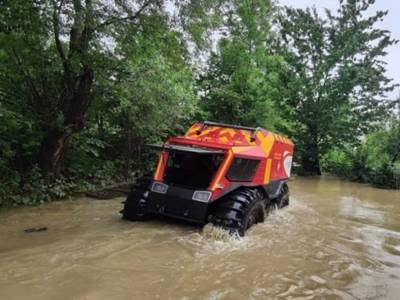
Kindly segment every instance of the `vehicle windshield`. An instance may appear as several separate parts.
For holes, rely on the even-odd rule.
[[[167,165],[164,177],[166,183],[189,187],[197,189],[207,189],[216,173],[223,158],[223,155],[219,154],[203,154],[179,151],[170,151]]]

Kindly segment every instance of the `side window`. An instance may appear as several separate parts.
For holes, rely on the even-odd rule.
[[[228,171],[227,176],[228,179],[234,181],[248,181],[252,180],[258,166],[259,162],[258,160],[249,159],[241,158],[235,158],[232,163]]]

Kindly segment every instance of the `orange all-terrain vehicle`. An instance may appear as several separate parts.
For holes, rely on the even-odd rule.
[[[124,208],[121,212],[124,219],[137,221],[146,219],[153,214],[163,215],[203,224],[210,222],[242,236],[254,223],[263,222],[266,215],[272,207],[281,208],[289,204],[289,192],[287,182],[290,175],[294,145],[290,140],[261,128],[255,128],[208,122],[196,123],[188,130],[184,136],[170,137],[164,145],[151,145],[161,150],[157,167],[153,176],[144,176],[132,190],[124,204]]]

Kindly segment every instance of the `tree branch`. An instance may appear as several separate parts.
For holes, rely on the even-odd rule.
[[[97,26],[96,29],[102,28],[110,25],[117,22],[133,21],[136,20],[145,9],[152,4],[153,1],[152,0],[148,0],[143,4],[135,14],[131,15],[129,15],[126,17],[121,18],[113,17],[105,21]]]
[[[61,59],[64,65],[66,62],[66,58],[65,53],[63,49],[62,44],[60,40],[60,34],[59,17],[60,11],[63,4],[64,0],[61,0],[59,5],[57,8],[56,3],[56,2],[57,1],[53,0],[53,24],[54,36],[57,50]]]
[[[79,37],[79,43],[75,46],[77,46],[77,51],[82,54],[86,53],[89,47],[89,43],[91,39],[93,32],[93,7],[92,0],[85,0],[86,3],[85,8],[85,15],[83,27]]]
[[[73,0],[74,14],[73,23],[71,27],[70,34],[69,49],[68,58],[71,59],[79,49],[79,43],[83,29],[83,23],[82,25],[83,19],[83,9],[82,5],[81,0]]]

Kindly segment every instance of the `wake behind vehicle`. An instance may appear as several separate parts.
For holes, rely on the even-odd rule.
[[[151,145],[160,150],[160,154],[158,164],[153,176],[140,178],[128,196],[122,211],[123,218],[132,221],[140,221],[148,219],[152,214],[167,216],[201,224],[210,222],[231,232],[243,236],[246,230],[256,223],[263,222],[267,214],[272,207],[281,208],[289,204],[289,189],[287,184],[291,169],[294,145],[290,140],[261,128],[254,128],[210,122],[196,123],[188,130],[184,136],[171,137],[162,145]]]

